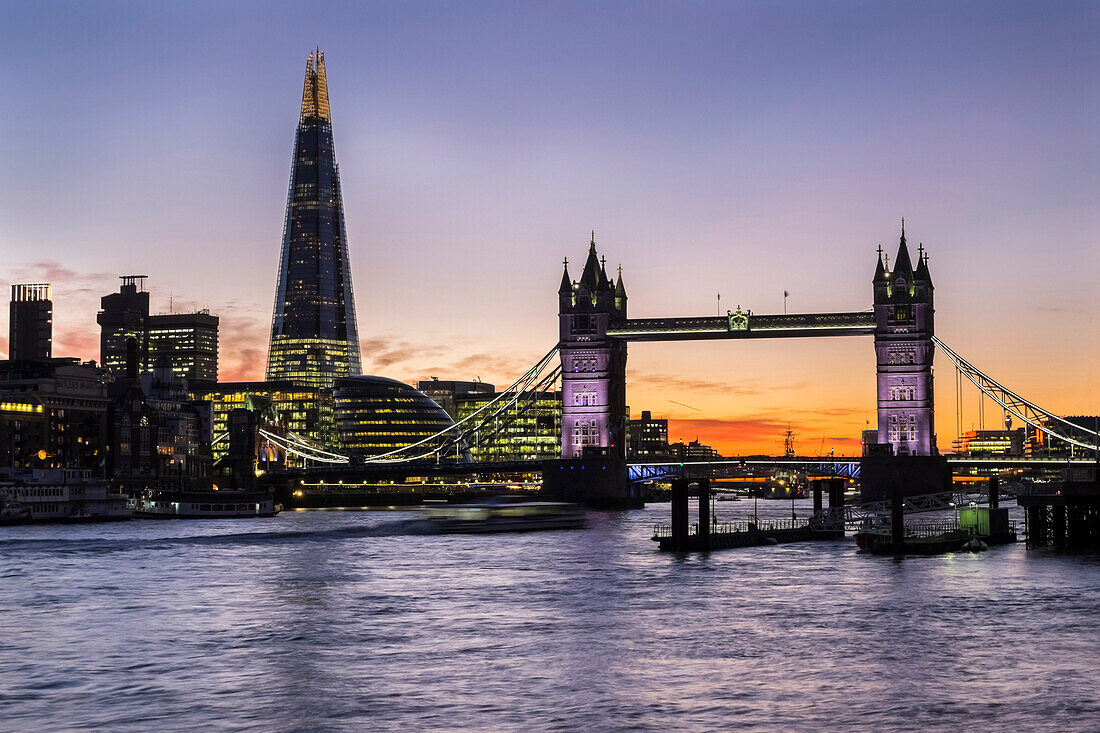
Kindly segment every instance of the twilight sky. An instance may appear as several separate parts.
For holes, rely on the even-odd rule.
[[[54,282],[56,354],[98,359],[97,298],[116,289],[118,274],[147,273],[155,310],[209,308],[221,317],[221,379],[262,379],[304,61],[315,45],[326,51],[336,151],[340,161],[364,370],[410,382],[431,376],[508,383],[553,345],[562,257],[581,264],[592,228],[610,267],[622,264],[633,316],[704,315],[739,304],[758,313],[782,312],[784,289],[792,312],[867,309],[878,244],[894,255],[902,215],[910,244],[925,243],[936,288],[937,334],[980,368],[1042,406],[1068,415],[1100,412],[1096,290],[1100,225],[1100,5],[1088,2],[590,2],[328,2],[6,2],[0,37],[11,58],[0,122],[0,282]],[[854,452],[866,421],[874,422],[874,359],[870,338],[630,345],[628,403],[672,420],[672,438],[701,439],[729,453],[779,450],[788,420],[802,452]],[[943,449],[956,437],[954,369],[938,356],[937,429]],[[964,396],[963,429],[976,427],[978,399],[972,388]],[[986,427],[997,427],[1002,414],[987,404]]]

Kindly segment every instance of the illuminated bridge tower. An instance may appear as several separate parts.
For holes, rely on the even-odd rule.
[[[626,406],[625,374],[626,360],[626,341],[607,337],[608,328],[626,320],[627,298],[620,267],[617,281],[613,282],[608,278],[603,262],[598,258],[593,234],[587,259],[579,281],[570,281],[567,260],[559,291],[560,354],[562,369],[562,458],[580,458],[586,449],[603,448],[612,457],[625,458]]]
[[[884,263],[881,248],[874,280],[875,348],[877,360],[877,390],[878,444],[891,444],[895,455],[937,455],[934,422],[932,369],[934,350],[932,339],[934,331],[933,287],[923,246],[919,248],[917,265],[914,269],[907,249],[903,221],[899,249],[891,271],[888,258]]]
[[[335,160],[324,56],[319,50],[307,59],[299,123],[296,134],[266,374],[268,380],[290,380],[314,387],[331,388],[334,378],[360,374],[360,356],[338,167]]]

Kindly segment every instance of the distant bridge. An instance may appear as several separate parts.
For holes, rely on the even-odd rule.
[[[730,472],[738,468],[758,466],[765,467],[788,468],[813,475],[852,478],[860,478],[860,457],[758,457],[751,458],[689,461],[662,461],[632,462],[628,464],[628,477],[631,482],[657,480],[672,477],[714,475]],[[947,455],[946,459],[949,466],[963,468],[988,468],[992,469],[1088,467],[1097,466],[1096,459],[1075,459],[1004,457],[975,458]]]

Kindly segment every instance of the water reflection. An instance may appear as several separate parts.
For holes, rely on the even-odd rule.
[[[0,611],[6,627],[0,638],[4,724],[20,731],[99,726],[111,730],[227,728],[264,730],[463,729],[786,729],[921,730],[967,726],[1085,730],[1099,713],[1095,693],[1100,645],[1094,622],[1100,596],[1096,559],[1026,552],[1021,544],[975,554],[894,560],[857,554],[851,540],[682,555],[660,554],[648,537],[652,524],[669,521],[667,504],[637,513],[590,513],[587,530],[503,536],[426,536],[413,533],[407,512],[294,512],[272,520],[229,522],[132,522],[124,525],[6,528],[0,538]],[[723,521],[752,514],[751,502],[718,507]],[[761,517],[790,516],[786,502],[760,502]]]

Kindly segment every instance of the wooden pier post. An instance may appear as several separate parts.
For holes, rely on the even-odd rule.
[[[710,483],[708,478],[702,478],[697,481],[698,489],[698,509],[699,535],[703,551],[710,551],[711,524],[710,499],[711,496]]]
[[[809,482],[810,484],[813,496],[813,507],[814,515],[817,516],[822,510],[822,479],[814,479]]]
[[[688,531],[688,480],[683,478],[674,478],[672,482],[671,505],[671,529],[673,549],[677,551],[685,550],[687,545]]]
[[[892,484],[891,509],[891,527],[892,551],[895,558],[904,556],[905,552],[904,537],[905,536],[903,499],[904,493],[902,480],[898,476]]]
[[[844,479],[831,478],[826,480],[828,488],[830,509],[843,509],[845,501],[844,498]]]
[[[989,507],[991,511],[999,508],[999,477],[996,473],[990,476],[988,487],[988,495]]]

